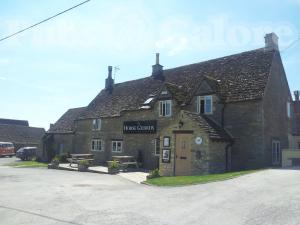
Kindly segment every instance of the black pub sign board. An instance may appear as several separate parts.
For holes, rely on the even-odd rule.
[[[123,126],[123,133],[126,134],[134,134],[151,133],[156,133],[157,127],[157,121],[155,120],[149,120],[147,121],[124,121]]]

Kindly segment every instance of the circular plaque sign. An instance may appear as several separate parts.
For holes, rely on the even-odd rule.
[[[204,140],[200,137],[196,137],[198,138],[195,138],[195,142],[197,145],[201,145],[203,141]]]

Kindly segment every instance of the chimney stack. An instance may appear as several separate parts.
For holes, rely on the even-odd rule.
[[[107,92],[112,93],[114,84],[114,79],[112,79],[112,66],[108,66],[108,76],[106,80],[105,81],[105,87],[106,91],[109,91]]]
[[[295,99],[295,101],[299,102],[300,98],[300,91],[294,91]]]
[[[163,71],[163,66],[159,64],[159,53],[156,53],[156,64],[152,66],[152,77],[155,79],[161,80],[163,81],[164,80]]]
[[[266,34],[264,38],[265,38],[265,50],[274,50],[278,51],[279,50],[278,45],[278,36],[274,33],[268,33],[270,34]]]

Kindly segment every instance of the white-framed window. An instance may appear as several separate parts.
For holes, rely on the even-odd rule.
[[[160,101],[159,104],[159,116],[168,117],[170,117],[172,114],[172,100],[163,100],[165,101]]]
[[[101,128],[101,119],[93,119],[92,124],[92,129],[95,130],[100,130]]]
[[[208,96],[197,96],[197,113],[204,114],[212,114],[213,112],[213,99],[211,95],[206,95]]]
[[[123,148],[123,141],[112,141],[112,152],[122,152],[123,151],[122,146]]]
[[[272,143],[272,164],[275,165],[280,165],[281,161],[281,152],[280,141],[276,140],[273,140]]]
[[[161,139],[157,138],[153,141],[155,141],[154,144],[154,151],[156,156],[160,156],[160,140]]]
[[[291,103],[289,102],[287,102],[287,117],[290,118],[291,118]]]
[[[103,143],[101,139],[92,139],[91,146],[91,150],[94,151],[103,151]]]

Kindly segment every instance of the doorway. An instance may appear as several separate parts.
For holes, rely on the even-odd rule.
[[[175,176],[191,175],[191,156],[192,156],[191,152],[192,134],[182,133],[178,133],[177,135],[176,133],[175,153]]]

